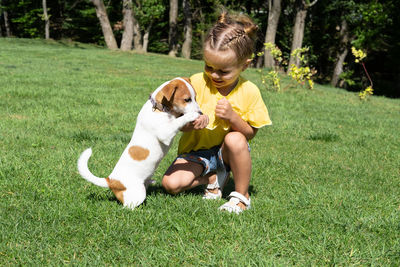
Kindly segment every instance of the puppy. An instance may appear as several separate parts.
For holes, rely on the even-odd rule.
[[[181,128],[188,123],[195,120],[201,113],[199,106],[195,99],[195,92],[188,79],[180,78],[176,78],[164,83],[153,92],[138,114],[136,125],[131,140],[125,149],[111,174],[106,178],[99,178],[92,174],[88,168],[88,161],[92,153],[91,147],[83,152],[78,160],[78,170],[81,176],[88,181],[98,186],[103,187],[110,188],[120,202],[126,207],[133,209],[142,203],[146,197],[146,188],[149,183],[154,172],[162,158],[166,155],[175,136]]]

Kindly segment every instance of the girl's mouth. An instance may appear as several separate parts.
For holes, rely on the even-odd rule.
[[[218,81],[213,79],[212,81],[216,84],[220,84],[224,82],[222,81]]]

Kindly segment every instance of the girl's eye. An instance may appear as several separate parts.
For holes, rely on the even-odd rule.
[[[192,99],[191,98],[187,98],[183,100],[188,103],[192,102]]]

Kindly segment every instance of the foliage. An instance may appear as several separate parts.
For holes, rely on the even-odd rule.
[[[376,84],[374,91],[379,94],[384,94],[390,96],[400,96],[400,88],[396,86],[396,77],[395,73],[400,71],[399,65],[394,60],[394,53],[396,53],[400,36],[395,29],[400,28],[400,22],[396,13],[396,8],[399,4],[398,0],[378,1],[371,1],[336,0],[332,1],[320,1],[310,10],[312,15],[313,21],[311,36],[311,46],[313,54],[318,56],[317,61],[312,64],[317,67],[318,73],[317,82],[329,82],[337,59],[337,55],[342,48],[340,45],[340,25],[343,20],[347,21],[350,45],[345,48],[350,49],[351,44],[357,48],[363,48],[368,54],[368,59],[364,62],[369,68],[372,78]],[[362,88],[365,88],[365,81],[363,78],[364,69],[350,57],[348,57],[341,76],[346,77],[346,80],[341,81],[342,87],[352,91],[358,91]],[[387,80],[383,83],[382,79],[392,79],[391,83]]]
[[[10,21],[14,26],[14,32],[17,31],[21,37],[32,38],[37,38],[42,37],[44,30],[42,19],[43,10],[41,5],[33,3],[29,1],[19,1],[15,2],[9,1],[2,4],[2,8],[10,13],[10,15],[17,15],[10,17]]]
[[[163,1],[161,0],[144,0],[140,1],[133,1],[137,4],[133,6],[134,13],[137,20],[138,19],[139,23],[141,26],[143,31],[147,29],[148,25],[150,25],[154,23],[154,22],[163,18],[164,13],[166,10],[166,6],[163,5]]]
[[[355,62],[358,63],[359,63],[368,55],[365,52],[360,49],[357,50],[354,46],[351,49],[352,53],[355,58]]]
[[[366,58],[367,54],[363,51],[361,49],[357,49],[353,46],[351,49],[352,53],[355,58],[355,62],[357,63],[361,63],[368,78],[370,83],[370,87],[369,85],[364,91],[358,93],[361,100],[366,100],[369,96],[373,94],[373,85],[372,81],[364,64],[363,59]]]
[[[307,82],[309,89],[313,89],[314,88],[314,84],[312,80],[312,76],[317,72],[306,65],[308,64],[305,53],[310,49],[307,47],[303,47],[305,48],[300,48],[296,49],[292,52],[292,56],[299,59],[300,63],[299,67],[298,67],[294,64],[292,64],[289,68],[289,73],[288,73],[291,78],[299,84],[303,85]]]
[[[274,60],[274,69],[270,71],[266,74],[264,74],[263,70],[259,70],[261,77],[262,84],[268,88],[269,88],[269,84],[272,84],[272,89],[273,87],[275,91],[279,92],[281,89],[281,83],[280,78],[278,72],[283,60],[281,51],[277,46],[269,42],[264,44],[265,48],[265,51],[267,51],[270,53]],[[264,51],[258,53],[258,56],[262,56],[264,55]]]
[[[368,97],[372,95],[373,95],[373,90],[371,86],[369,86],[363,91],[359,92],[359,98],[362,100],[367,100]]]
[[[308,61],[307,61],[305,53],[310,49],[307,47],[301,48],[293,50],[292,56],[299,59],[301,65],[298,67],[294,64],[290,65],[290,70],[288,74],[294,82],[303,86],[307,83],[308,89],[314,89],[314,83],[312,78],[316,71],[307,66]],[[259,70],[261,77],[262,84],[267,88],[269,88],[271,84],[275,91],[281,91],[281,81],[278,73],[280,69],[285,67],[287,60],[283,59],[281,50],[275,45],[271,43],[265,43],[265,51],[268,51],[272,56],[274,60],[274,69],[265,74],[263,70]],[[292,82],[284,88],[295,87]],[[262,56],[265,52],[260,52],[257,56]]]
[[[21,27],[22,31],[22,36],[25,37],[36,38],[40,37],[39,32],[40,34],[39,28],[34,26],[38,25],[42,15],[43,11],[42,9],[31,9],[22,16],[11,20],[15,23],[18,24],[23,25],[23,27]]]

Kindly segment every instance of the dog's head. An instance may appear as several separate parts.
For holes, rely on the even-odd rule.
[[[176,78],[162,85],[162,87],[155,96],[155,101],[159,104],[161,104],[163,108],[172,114],[177,117],[190,112],[197,112],[201,114],[200,108],[196,101],[196,95],[195,91],[190,83],[189,79],[185,78]]]

